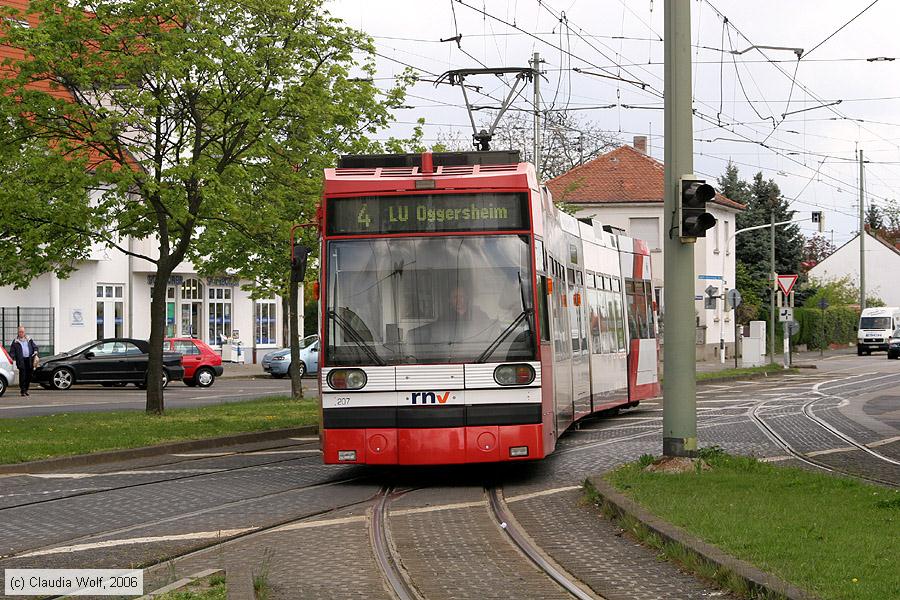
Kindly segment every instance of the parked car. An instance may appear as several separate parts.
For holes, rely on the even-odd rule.
[[[301,340],[299,371],[301,376],[318,372],[319,344],[318,335],[311,335]],[[288,373],[291,362],[290,347],[268,353],[263,358],[261,362],[264,371],[271,374],[275,378],[284,378]]]
[[[183,383],[191,387],[197,386],[204,388],[212,386],[216,378],[224,373],[221,356],[214,351],[211,347],[200,339],[190,338],[167,338],[164,342],[163,351],[173,351],[181,354],[184,371]]]
[[[894,330],[891,336],[887,353],[888,359],[896,359],[900,358],[900,326],[895,330]]]
[[[86,343],[70,351],[42,359],[40,366],[34,371],[34,381],[47,389],[67,390],[76,384],[94,383],[109,386],[115,386],[133,383],[140,388],[146,388],[149,354],[149,345],[147,341],[127,338],[109,338]],[[182,380],[184,373],[184,369],[181,364],[181,355],[175,352],[163,352],[163,387],[173,380]]]
[[[16,377],[16,369],[12,359],[5,347],[0,346],[0,398],[5,394],[7,388],[15,383]]]

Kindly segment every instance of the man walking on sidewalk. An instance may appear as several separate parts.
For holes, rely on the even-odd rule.
[[[10,354],[18,369],[19,373],[20,396],[30,396],[29,392],[29,388],[32,378],[34,366],[38,358],[38,347],[32,339],[27,337],[24,326],[18,326],[18,333],[17,337],[13,342],[10,348]]]

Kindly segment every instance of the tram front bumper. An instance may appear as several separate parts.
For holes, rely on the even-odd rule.
[[[478,426],[436,428],[335,429],[324,429],[323,434],[323,455],[325,464],[354,464],[440,465],[540,459],[544,457],[541,424]]]

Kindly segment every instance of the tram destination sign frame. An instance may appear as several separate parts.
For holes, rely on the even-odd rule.
[[[328,199],[326,229],[327,235],[358,235],[412,233],[489,231],[514,231],[529,230],[530,224],[527,193],[521,192],[504,192],[499,193],[455,194],[451,193],[372,196]]]

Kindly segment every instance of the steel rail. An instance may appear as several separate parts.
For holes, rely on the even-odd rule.
[[[389,526],[387,522],[387,507],[394,488],[390,486],[384,486],[379,493],[372,511],[372,516],[370,520],[370,533],[373,545],[376,561],[394,596],[399,600],[420,600],[420,596],[415,591],[412,585],[408,583],[399,567],[399,561],[392,551],[388,537]]]
[[[214,548],[221,547],[240,541],[268,534],[285,526],[306,521],[371,502],[376,497],[370,497],[363,500],[344,504],[314,512],[302,517],[286,520],[227,538],[201,547],[174,554],[163,558],[134,566],[146,571],[154,567],[180,559],[185,559],[198,554],[209,551]],[[58,600],[71,599],[71,595],[67,594],[62,596],[48,596],[45,600]],[[344,480],[320,484],[308,487],[321,487],[343,483]],[[347,481],[358,478],[352,478]]]
[[[804,453],[798,450],[768,424],[764,420],[759,414],[759,410],[767,406],[773,400],[768,400],[756,405],[749,414],[752,420],[769,439],[789,453],[793,457],[810,466],[829,472],[843,475],[889,487],[897,487],[896,483],[839,468],[811,458]]]
[[[74,543],[96,539],[101,536],[119,535],[143,528],[157,526],[175,521],[225,509],[229,509],[246,504],[287,494],[313,490],[338,485],[349,482],[363,480],[361,476],[345,478],[308,484],[294,487],[279,491],[241,499],[184,513],[179,513],[162,518],[99,532],[94,532],[63,540],[45,546],[35,547],[0,556],[0,561],[37,551],[48,550],[64,545],[70,545]],[[370,501],[368,500],[356,502],[334,508],[325,509],[303,517],[280,521],[272,525],[260,527],[244,534],[240,534],[227,539],[233,539],[266,530],[286,524],[306,519],[339,509]]]
[[[546,559],[542,553],[521,530],[509,512],[501,496],[500,490],[496,487],[490,487],[486,489],[489,499],[490,511],[494,519],[512,542],[537,568],[543,572],[575,598],[582,600],[603,600],[601,596],[594,593],[589,593],[570,576],[552,564]]]
[[[193,473],[175,477],[167,477],[131,484],[105,487],[77,492],[8,506],[0,506],[0,512],[81,497],[152,485],[161,484],[211,475],[215,475],[249,469],[281,464],[287,462],[312,458],[321,458],[320,454],[277,459],[250,465],[219,469],[212,469],[207,472]],[[129,470],[129,475],[133,475],[142,470],[151,470],[170,465],[178,465],[196,460],[200,460],[230,456],[250,455],[256,452],[263,452],[269,450],[280,450],[315,442],[304,442],[283,446],[274,446],[230,453],[218,457],[210,456],[191,458],[180,461],[172,461],[149,465]],[[94,477],[116,476],[117,471],[95,473]],[[11,477],[26,477],[33,474],[12,474]]]
[[[812,409],[813,404],[830,396],[823,395],[821,398],[812,399],[803,405],[802,409],[805,416],[818,425],[827,431],[850,444],[860,450],[882,461],[898,466],[900,466],[900,461],[888,457],[874,450],[843,432],[821,418],[815,415]]]

